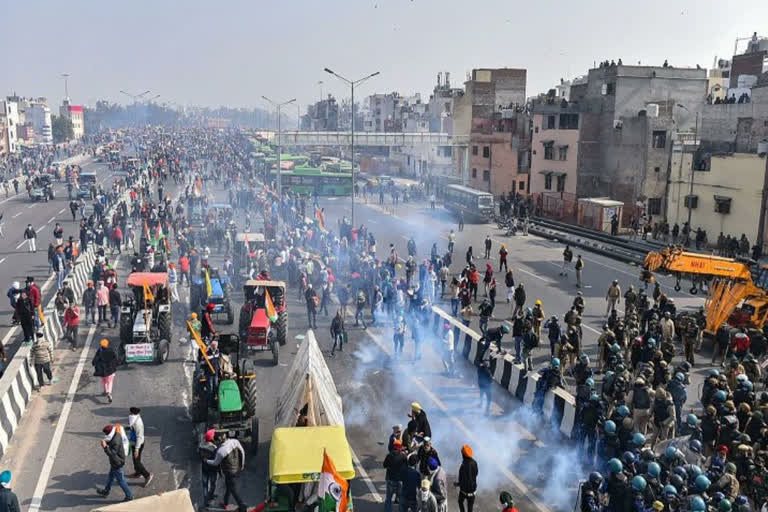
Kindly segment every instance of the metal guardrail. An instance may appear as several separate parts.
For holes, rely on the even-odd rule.
[[[534,234],[566,244],[584,249],[633,265],[641,265],[649,249],[634,243],[578,226],[571,225],[535,217],[529,230]]]

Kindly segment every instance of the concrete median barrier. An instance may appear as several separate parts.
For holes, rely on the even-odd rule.
[[[33,396],[33,387],[38,386],[37,378],[31,358],[31,344],[20,348],[9,363],[0,381],[0,458],[4,455],[27,407]],[[81,252],[75,263],[73,269],[65,279],[71,286],[77,301],[80,301],[96,257],[92,244],[87,251]],[[45,324],[42,328],[44,338],[55,348],[62,338],[64,330],[55,308],[55,294],[43,310]],[[105,218],[110,218],[114,212],[114,206],[105,213]],[[128,196],[124,195],[121,200]]]
[[[532,406],[539,374],[535,372],[525,372],[523,366],[515,363],[511,355],[499,353],[495,346],[488,347],[490,368],[494,381],[527,406]],[[466,326],[439,307],[431,306],[432,313],[430,322],[433,333],[437,335],[445,324],[449,324],[454,330],[455,350],[475,365],[479,362],[478,357],[482,335]],[[570,438],[574,429],[575,411],[575,398],[561,387],[547,392],[543,406],[543,417],[558,431],[565,437]]]

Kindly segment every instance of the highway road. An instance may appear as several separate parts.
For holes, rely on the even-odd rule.
[[[2,227],[4,237],[0,239],[0,266],[3,270],[3,281],[0,286],[4,294],[10,288],[13,281],[19,281],[23,287],[27,276],[33,276],[42,292],[42,304],[46,305],[49,298],[56,293],[56,283],[54,275],[50,272],[47,257],[48,244],[53,240],[53,230],[57,222],[61,224],[64,230],[64,240],[71,236],[79,241],[79,218],[73,223],[71,216],[65,183],[57,183],[54,188],[55,199],[47,202],[31,202],[24,188],[20,186],[20,194],[0,199],[0,212],[3,216]],[[21,328],[11,326],[12,311],[5,297],[3,297],[5,307],[0,308],[0,340],[11,358],[23,339]],[[116,174],[110,172],[106,164],[96,162],[90,157],[75,157],[62,162],[80,162],[84,172],[97,172],[97,182],[106,188],[111,186]],[[26,243],[23,239],[23,233],[29,223],[37,232],[37,253],[30,254]]]
[[[390,426],[407,423],[410,402],[419,401],[430,415],[435,443],[451,482],[456,478],[462,443],[473,446],[480,468],[477,509],[495,510],[500,490],[510,490],[522,511],[572,510],[578,480],[587,471],[579,467],[572,449],[563,444],[503,390],[494,384],[493,407],[487,417],[480,407],[475,368],[460,360],[456,377],[443,375],[438,355],[427,342],[423,359],[414,361],[410,341],[406,342],[405,357],[398,361],[391,359],[391,329],[383,325],[367,329],[350,327],[350,343],[341,354],[327,360],[343,402],[348,435],[357,460],[357,479],[351,483],[357,509],[364,511],[380,510],[385,490],[383,463]],[[90,362],[99,340],[105,336],[117,342],[117,329],[81,330],[83,349],[73,352],[58,348],[55,370],[59,381],[43,390],[39,399],[32,402],[2,463],[15,474],[15,488],[25,508],[32,510],[65,510],[79,512],[123,498],[118,487],[107,500],[95,494],[95,487],[102,485],[109,464],[98,445],[103,425],[118,421],[126,424],[129,406],[141,407],[148,440],[143,459],[155,478],[147,489],[132,481],[136,497],[183,486],[190,487],[195,500],[200,499],[199,464],[196,460],[194,430],[188,412],[193,366],[183,324],[188,312],[188,292],[182,289],[182,302],[174,306],[174,339],[167,365],[130,365],[119,368],[111,405],[101,396],[99,380],[93,377]],[[458,271],[468,244],[479,254],[487,233],[494,239],[493,256],[502,242],[507,244],[516,280],[525,282],[530,300],[542,299],[546,313],[562,315],[570,305],[576,290],[572,274],[568,279],[559,276],[561,245],[532,236],[504,237],[492,226],[468,225],[458,236],[453,271]],[[247,473],[240,480],[249,505],[263,500],[271,429],[277,393],[307,326],[305,308],[294,292],[289,294],[289,342],[282,350],[280,364],[273,368],[269,354],[257,357],[257,377],[261,434],[258,454],[247,459]],[[419,254],[427,255],[433,241],[443,250],[453,222],[443,210],[431,210],[423,204],[408,204],[386,210],[377,205],[358,205],[355,223],[367,225],[376,235],[380,257],[392,242],[403,255],[410,235],[417,239]],[[595,343],[605,309],[604,294],[612,279],[618,278],[623,288],[637,283],[637,269],[585,251],[586,350],[595,356]],[[349,215],[349,199],[323,199],[328,226],[334,226],[341,215]],[[704,299],[672,291],[672,279],[661,278],[666,290],[683,307],[697,307]],[[328,334],[329,318],[319,317],[317,339],[326,353],[330,347]],[[696,367],[689,395],[695,398],[705,366]],[[534,353],[537,367],[549,358],[543,346]],[[124,279],[128,260],[118,259],[118,272]],[[449,488],[450,508],[455,509],[456,492]],[[224,199],[226,190],[215,188],[216,200]],[[241,295],[237,290],[232,300],[239,310]],[[172,185],[165,188],[173,196],[179,190]],[[497,312],[509,307],[501,301]]]

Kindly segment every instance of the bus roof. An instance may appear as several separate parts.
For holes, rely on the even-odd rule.
[[[446,187],[446,189],[450,189],[455,190],[477,196],[481,195],[488,196],[493,196],[488,192],[482,191],[460,185],[455,185],[451,184]]]

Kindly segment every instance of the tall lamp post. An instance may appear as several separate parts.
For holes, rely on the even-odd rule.
[[[277,116],[277,172],[276,179],[277,183],[278,205],[278,215],[275,221],[275,234],[279,233],[279,210],[282,203],[281,171],[281,129],[280,125],[281,115],[281,108],[296,101],[296,98],[280,103],[276,102],[267,97],[262,95],[262,98],[276,108]]]
[[[134,110],[136,113],[136,105],[138,101],[151,92],[149,89],[139,94],[132,94],[121,89],[119,92],[133,99],[134,105]],[[138,125],[138,114],[135,114],[135,124]]]
[[[65,99],[69,100],[68,89],[68,79],[71,75],[68,73],[61,73],[60,77],[61,76],[64,80],[65,98]]]
[[[351,221],[352,229],[354,229],[355,223],[355,179],[354,156],[355,111],[354,94],[355,86],[381,73],[377,71],[357,80],[350,80],[338,74],[326,67],[324,71],[338,78],[348,84],[351,88],[351,168],[352,188],[351,199],[352,197],[351,208]]]

